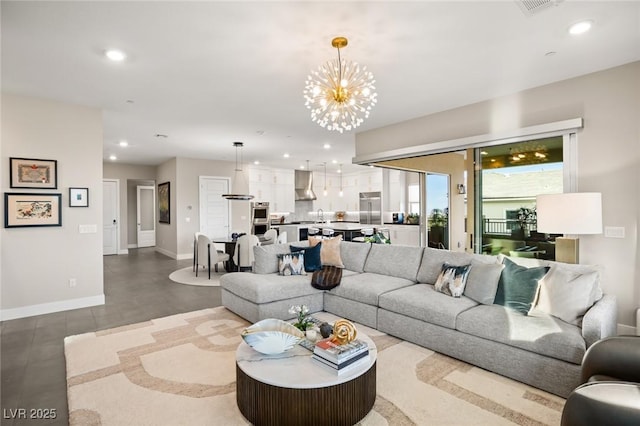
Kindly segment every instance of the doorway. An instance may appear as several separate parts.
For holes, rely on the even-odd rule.
[[[156,242],[155,213],[155,186],[148,186],[138,185],[136,189],[137,199],[137,248],[155,246]]]
[[[218,177],[199,176],[199,183],[200,224],[200,231],[212,239],[222,239],[229,238],[231,226],[230,222],[229,201],[221,196],[229,192],[230,184],[230,178]]]
[[[449,183],[450,179],[449,175],[432,173],[428,172],[425,177],[426,181],[426,194],[425,194],[427,218],[427,239],[429,247],[443,249],[449,249]]]
[[[115,179],[103,179],[103,255],[114,255],[118,253],[119,217],[119,180]]]

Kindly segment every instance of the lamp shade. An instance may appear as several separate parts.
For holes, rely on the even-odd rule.
[[[563,193],[557,194],[537,195],[536,200],[537,222],[537,231],[545,233],[580,235],[581,234],[602,234],[602,210],[601,193]]]

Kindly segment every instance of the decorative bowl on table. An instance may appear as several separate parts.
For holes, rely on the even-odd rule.
[[[269,355],[282,353],[290,349],[300,342],[305,336],[303,332],[287,322],[277,319],[264,319],[248,327],[242,331],[241,335],[245,342],[255,350],[263,354]]]

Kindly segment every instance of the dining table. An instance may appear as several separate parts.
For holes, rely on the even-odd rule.
[[[224,244],[224,252],[229,255],[229,260],[224,262],[226,263],[224,265],[227,272],[234,272],[238,271],[237,265],[235,263],[233,259],[236,247],[237,239],[233,238],[227,238],[214,238],[210,241],[217,244]]]

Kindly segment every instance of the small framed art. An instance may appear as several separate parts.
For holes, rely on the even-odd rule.
[[[69,207],[89,207],[89,192],[88,188],[69,187]]]
[[[159,222],[169,224],[170,222],[170,182],[166,182],[164,183],[158,184],[158,198],[159,218]]]
[[[10,188],[17,188],[57,189],[57,160],[46,160],[38,159],[18,158],[10,157]]]
[[[27,193],[5,193],[5,228],[20,227],[45,226],[62,226],[61,211],[61,194]]]

